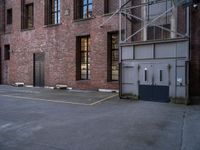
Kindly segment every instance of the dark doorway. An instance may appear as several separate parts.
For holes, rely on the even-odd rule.
[[[163,102],[167,102],[171,101],[169,99],[169,87],[167,86],[163,86],[147,85],[140,85],[139,88],[139,95],[141,100],[148,101]]]
[[[33,61],[34,66],[33,73],[34,73],[33,76],[34,86],[41,87],[43,87],[45,85],[44,82],[44,53],[36,53],[33,55],[33,59],[34,63]]]

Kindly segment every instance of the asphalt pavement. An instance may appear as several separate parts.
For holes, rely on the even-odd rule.
[[[55,90],[36,88],[21,88],[6,86],[0,86],[0,150],[200,150],[200,105],[189,106],[167,103],[163,103],[140,101],[120,100],[115,93],[104,93],[92,91],[77,91]]]

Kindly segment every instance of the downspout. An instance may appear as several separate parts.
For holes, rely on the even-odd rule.
[[[122,58],[122,53],[121,49],[122,49],[121,45],[122,41],[122,16],[121,9],[119,12],[119,51],[118,49],[119,53],[118,51],[119,55],[119,97],[122,98],[122,60],[121,62]],[[120,10],[122,5],[122,0],[119,0],[119,8]]]
[[[176,38],[176,33],[175,32],[177,32],[177,14],[178,16],[177,12],[177,8],[173,2],[173,6],[171,7],[173,7],[172,11],[171,22],[171,30],[174,31],[174,32],[171,32],[171,38]]]
[[[142,10],[142,14],[144,22],[144,26],[147,22],[147,7],[149,6],[145,6],[141,8]],[[146,26],[143,30],[143,34],[142,39],[143,41],[147,41],[147,28]],[[146,0],[143,0],[142,3],[146,3]],[[147,0],[147,1],[148,1],[149,0]]]
[[[191,33],[192,27],[191,29],[192,25],[192,17],[191,8],[189,7],[187,7],[187,15],[186,13],[187,17],[187,29],[186,34],[189,39],[189,43],[188,50],[189,48],[188,57],[187,67],[188,66],[187,72],[188,70],[187,75],[188,75],[187,80],[187,96],[186,103],[187,105],[191,103],[190,96],[190,70],[191,54],[191,47],[192,39],[191,41],[192,31]]]

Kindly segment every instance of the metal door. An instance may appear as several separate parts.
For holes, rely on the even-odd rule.
[[[141,100],[153,101],[164,102],[169,102],[169,78],[168,65],[164,64],[141,64],[140,67],[141,65],[139,72],[139,96]]]
[[[34,86],[41,87],[45,86],[44,85],[44,53],[35,53],[34,56]]]
[[[153,77],[153,65],[151,64],[140,64],[139,67],[139,81],[141,85],[152,85],[153,83],[153,79],[152,81]]]

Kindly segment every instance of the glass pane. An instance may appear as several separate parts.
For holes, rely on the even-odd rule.
[[[87,6],[84,6],[83,9],[83,18],[87,18]]]
[[[112,35],[112,49],[118,49],[118,36],[116,35]]]
[[[88,3],[91,4],[92,4],[92,0],[88,0]]]
[[[118,70],[112,70],[112,80],[116,80],[117,82],[118,78]]]
[[[25,19],[25,28],[29,28],[33,27],[33,5],[32,4],[28,4],[27,6],[26,4],[26,9],[25,13],[26,12],[25,17],[26,21]]]
[[[81,56],[80,60],[81,58],[80,62],[81,60],[81,79],[84,80],[90,79],[90,60],[89,55],[88,46],[90,39],[89,37],[82,37],[80,40],[81,51],[80,56],[81,54],[80,58]]]
[[[51,17],[51,23],[54,24],[55,24],[55,17],[56,19],[54,12]]]
[[[87,51],[87,46],[88,48],[87,42],[87,38],[81,38],[81,51]]]
[[[91,78],[91,73],[89,69],[88,71],[88,80],[92,79]]]
[[[54,0],[52,0],[51,5],[50,3],[51,7],[50,5],[51,11],[52,12],[56,11],[55,10],[55,5]]]
[[[58,0],[58,5],[57,3],[58,7],[58,11],[60,11],[60,5],[61,7],[60,2],[60,0]]]
[[[88,5],[87,0],[83,0],[83,5],[87,5],[87,3]]]
[[[92,17],[92,4],[88,6],[88,17]]]
[[[60,23],[61,21],[61,16],[59,11],[58,14],[58,22],[56,23]]]
[[[114,50],[116,51],[112,51],[112,60],[114,61],[118,61],[119,56],[118,55],[118,50]]]
[[[111,47],[110,52],[111,50],[110,59],[110,64],[111,62],[110,70],[111,70],[109,74],[110,74],[110,77],[109,78],[114,81],[117,81],[118,79],[118,72],[119,68],[118,61],[119,56],[118,47],[118,35],[117,33],[113,33],[112,35],[111,33],[110,39],[111,37],[110,41]]]
[[[81,64],[81,68],[82,72],[86,72],[87,68],[86,64]]]
[[[84,73],[81,74],[81,79],[84,80],[88,79],[87,78],[87,75]]]
[[[57,12],[56,14],[55,12],[54,17],[55,17],[54,20],[55,20],[54,24],[57,24],[58,22]]]
[[[81,64],[81,79],[87,79],[87,65],[85,64]]]
[[[86,64],[87,62],[87,53],[81,53],[81,62],[82,64]]]
[[[57,1],[55,0],[54,3],[54,11],[57,11]]]

